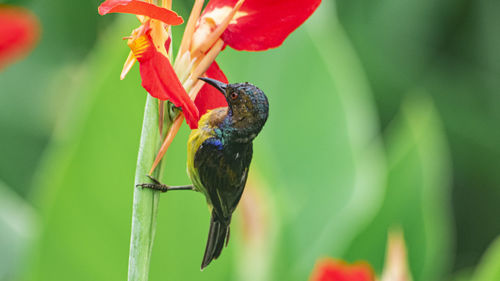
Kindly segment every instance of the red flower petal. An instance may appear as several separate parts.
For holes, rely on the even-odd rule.
[[[292,32],[297,28],[314,12],[321,2],[321,0],[246,0],[237,13],[235,17],[221,37],[227,45],[237,50],[260,51],[280,46],[287,37]],[[238,0],[211,0],[204,11],[203,16],[223,14],[221,11],[227,11],[235,5]]]
[[[124,13],[147,16],[153,19],[156,19],[170,25],[179,25],[183,23],[183,19],[179,16],[173,11],[145,2],[137,0],[107,0],[100,5],[98,9],[100,15],[104,15],[110,13]]]
[[[226,100],[223,94],[212,86],[205,84],[201,89],[197,96],[196,95],[195,104],[201,116],[209,110],[221,107],[227,107],[228,105]],[[215,61],[211,65],[206,72],[206,77],[214,79],[225,83],[229,83],[226,77]]]
[[[342,261],[327,258],[319,261],[316,265],[311,276],[310,281],[375,281],[375,277],[372,269],[369,264],[364,262],[360,262],[350,265]]]
[[[169,36],[165,42],[164,47],[165,45],[165,50],[168,52],[170,48],[171,42],[171,37]]]
[[[39,23],[35,16],[28,10],[19,7],[1,6],[0,7],[0,69],[17,59],[19,59],[28,53],[35,45],[39,37]]]
[[[182,108],[186,121],[191,128],[196,128],[199,118],[199,114],[197,109],[193,102],[189,97],[178,78],[168,58],[157,51],[153,44],[149,31],[146,34],[142,35],[130,43],[129,45],[140,66],[140,73],[142,81],[142,85],[152,96],[161,100],[169,100],[175,105]]]

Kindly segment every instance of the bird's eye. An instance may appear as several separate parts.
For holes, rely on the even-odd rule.
[[[234,100],[238,98],[238,93],[234,92],[231,94],[231,99]]]

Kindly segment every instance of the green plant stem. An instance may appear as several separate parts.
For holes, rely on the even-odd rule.
[[[151,182],[147,175],[152,165],[161,144],[161,139],[158,126],[158,101],[148,94],[145,110],[139,150],[135,177],[131,234],[128,275],[128,281],[144,281],[148,280],[149,265],[155,233],[159,196],[159,192],[149,189],[144,189],[140,187],[136,187],[137,184]],[[155,171],[152,176],[159,179],[161,167],[158,167]],[[171,124],[167,124],[167,129]]]

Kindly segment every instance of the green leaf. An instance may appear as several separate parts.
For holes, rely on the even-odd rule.
[[[30,191],[33,173],[42,153],[48,142],[58,111],[66,106],[68,90],[76,78],[74,73],[81,61],[92,48],[98,36],[103,22],[110,22],[112,17],[102,17],[98,15],[97,10],[98,1],[77,1],[55,0],[49,2],[25,0],[26,1],[7,1],[28,8],[40,21],[40,39],[32,52],[25,58],[9,66],[0,73],[0,129],[3,133],[0,139],[0,177],[20,194],[25,197]]]
[[[353,261],[361,259],[368,260],[380,273],[383,265],[387,233],[390,228],[396,226],[402,226],[407,246],[411,273],[416,281],[442,280],[450,262],[450,208],[449,204],[450,166],[447,148],[440,122],[432,102],[424,93],[415,93],[415,97],[406,99],[400,114],[387,133],[388,162],[389,168],[387,182],[387,188],[384,201],[374,220],[356,238],[352,245],[346,252],[346,258]]]
[[[381,0],[376,2],[359,0],[351,1],[337,1],[339,18],[353,42],[354,47],[362,61],[373,88],[380,111],[383,127],[396,114],[402,98],[402,94],[415,85],[416,81],[428,71],[428,67],[436,61],[434,57],[442,48],[443,40],[447,40],[450,33],[456,32],[457,26],[452,19],[463,13],[463,5],[458,5],[457,1],[449,0],[436,1],[430,0]]]
[[[486,252],[483,256],[480,263],[476,269],[472,281],[493,281],[500,280],[500,238],[497,238],[490,246]]]
[[[500,213],[500,191],[498,187],[500,182],[500,174],[498,170],[500,163],[500,130],[496,129],[500,121],[500,99],[498,94],[500,87],[499,75],[493,72],[486,72],[482,69],[470,65],[470,60],[461,62],[452,60],[440,61],[426,76],[422,83],[427,91],[432,94],[440,114],[445,125],[453,160],[453,207],[456,229],[456,255],[453,268],[458,269],[474,266],[478,263],[482,253],[496,237],[500,231],[500,221],[493,214]]]
[[[29,249],[38,231],[37,217],[35,212],[32,207],[16,194],[2,182],[0,180],[0,272],[0,280],[13,280],[19,273],[18,271],[22,268],[26,253]]]

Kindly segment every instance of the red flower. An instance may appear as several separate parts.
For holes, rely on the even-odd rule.
[[[359,262],[351,265],[339,260],[327,258],[318,261],[316,265],[310,278],[310,281],[375,281],[375,276],[373,271],[371,267],[368,263],[363,262]]]
[[[156,19],[170,25],[178,25],[183,23],[182,17],[178,16],[175,12],[168,9],[162,8],[152,4],[145,2],[137,0],[107,0],[100,5],[98,9],[100,15],[104,15],[108,13],[126,13],[146,16],[152,19]]]
[[[168,51],[165,45],[169,46],[170,38],[167,25],[176,25],[182,23],[182,19],[174,12],[166,8],[168,1],[162,1],[163,8],[140,0],[107,0],[99,6],[99,13],[103,15],[109,13],[129,13],[143,16],[140,27],[135,30],[129,40],[129,46],[138,46],[134,42],[143,35],[150,34],[140,41],[154,47],[148,48],[148,55],[138,59],[134,49],[125,63],[122,79],[137,59],[141,65],[140,70],[144,88],[154,97],[163,100],[169,100],[182,108],[190,128],[196,128],[199,115],[198,110],[203,114],[206,110],[226,105],[221,95],[209,87],[201,88],[204,84],[197,84],[198,78],[206,73],[216,79],[227,80],[222,72],[214,62],[215,58],[225,45],[240,50],[258,51],[277,47],[282,44],[288,35],[305,21],[319,5],[322,0],[210,0],[200,17],[204,1],[196,0],[187,25],[175,65],[171,67]],[[191,98],[199,108],[195,108],[187,98],[186,91],[190,92]],[[200,87],[202,91],[197,98]]]
[[[197,30],[194,35],[193,49],[198,47],[199,41],[207,31],[214,31],[222,25],[224,25],[224,20],[239,3],[242,3],[241,7],[237,10],[231,20],[227,23],[227,27],[220,37],[229,46],[237,50],[260,51],[280,46],[290,33],[302,24],[315,10],[319,5],[322,0],[249,0],[245,1],[229,0],[211,0],[208,4],[198,22]]]
[[[39,23],[35,16],[29,11],[23,8],[1,5],[0,10],[0,70],[4,68],[7,64],[19,59],[28,53],[35,46],[39,36]]]
[[[317,262],[309,280],[312,281],[373,281],[377,280],[371,267],[367,262],[359,262],[352,264],[348,264],[343,261],[329,258],[324,258]],[[387,248],[385,258],[385,263],[382,274],[380,281],[411,281],[413,279],[409,270],[406,247],[402,230],[398,227],[389,230]]]
[[[176,13],[168,9],[145,2],[136,0],[107,0],[100,5],[98,10],[101,15],[109,13],[129,13],[144,16],[141,21],[141,26],[134,30],[128,44],[131,49],[131,53],[124,66],[125,72],[127,72],[137,59],[139,62],[142,85],[152,96],[161,100],[169,100],[176,106],[181,107],[186,117],[186,122],[192,127],[196,127],[199,117],[199,113],[193,102],[187,94],[177,76],[170,62],[169,55],[167,49],[169,47],[170,35],[167,31],[168,26],[181,24],[184,21]]]
[[[168,58],[163,55],[155,48],[150,34],[150,30],[147,31],[129,43],[129,46],[140,65],[140,70],[142,81],[142,85],[152,96],[161,100],[169,100],[177,106],[181,106],[186,118],[187,123],[191,126],[196,126],[199,118],[198,110],[184,89],[177,76]]]
[[[201,9],[203,1],[196,1],[186,29],[179,53],[189,52],[191,58],[201,61],[208,56],[215,56],[227,45],[237,50],[260,51],[280,46],[286,38],[310,16],[320,4],[321,0],[210,0],[198,20],[196,13]],[[202,104],[206,107],[199,110],[201,114],[208,109],[227,105],[217,92],[207,87],[203,87],[196,100],[197,105]],[[200,63],[201,70],[192,72],[202,74],[212,60],[207,60],[205,65]],[[218,75],[225,78],[224,74],[217,67]],[[222,40],[223,44],[216,44],[217,40]],[[212,91],[207,93],[204,91]]]
[[[98,8],[101,15],[115,12],[137,14],[142,26],[133,31],[128,43],[132,51],[126,61],[121,76],[122,80],[137,59],[139,63],[143,87],[154,97],[163,100],[169,100],[177,106],[181,107],[187,122],[191,129],[195,129],[200,116],[208,110],[228,105],[223,96],[217,91],[197,79],[205,75],[227,83],[227,78],[215,62],[215,58],[226,45],[238,50],[260,51],[280,46],[288,35],[305,21],[319,5],[322,0],[210,0],[203,12],[204,0],[196,0],[186,26],[180,47],[173,68],[171,64],[170,25],[180,24],[182,20],[176,13],[168,9],[172,1],[162,0],[162,8],[149,3],[152,1],[126,0],[107,0]],[[152,171],[160,161],[178,130],[182,121],[182,115],[172,125],[156,158]]]

